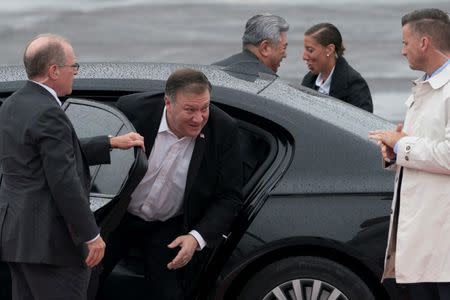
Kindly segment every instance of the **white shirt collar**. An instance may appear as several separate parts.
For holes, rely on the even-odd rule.
[[[158,133],[165,132],[165,131],[170,132],[171,132],[170,128],[168,126],[166,116],[166,107],[164,107],[162,116],[158,131]]]
[[[425,72],[423,79],[423,80],[427,80],[433,77],[443,71],[450,63],[450,59],[447,59],[447,61],[437,69],[429,76]]]
[[[318,91],[321,93],[326,94],[328,95],[330,90],[331,85],[331,81],[334,70],[334,66],[333,68],[325,82],[323,82],[322,76],[321,72],[318,76],[316,80],[315,85],[319,87]]]
[[[425,74],[418,79],[412,81],[415,86],[420,84],[429,83],[433,89],[439,89],[449,81],[450,81],[450,64],[444,64],[442,69],[431,77],[427,79]]]
[[[169,128],[167,121],[166,112],[167,114],[166,107],[164,107],[162,116],[159,128],[158,130],[158,134],[161,133],[166,132],[175,137],[179,140],[190,140],[194,139],[192,137],[184,136],[180,138],[178,138],[174,132]]]
[[[41,86],[47,90],[52,96],[53,94],[53,96],[59,105],[60,106],[62,106],[62,104],[57,95],[55,91],[51,88],[46,85],[43,84],[32,80],[30,80],[30,81],[35,83]]]

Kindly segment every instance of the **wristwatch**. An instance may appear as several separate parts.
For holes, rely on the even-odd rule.
[[[110,152],[113,148],[112,146],[111,139],[115,136],[112,135],[108,135],[109,141],[109,146]]]

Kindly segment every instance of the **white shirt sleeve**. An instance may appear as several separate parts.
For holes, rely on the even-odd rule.
[[[86,242],[85,243],[85,244],[89,244],[93,242],[99,238],[100,236],[100,235],[99,233],[96,237]]]
[[[198,246],[197,250],[199,251],[203,249],[206,245],[206,243],[205,241],[199,233],[195,230],[192,230],[188,233],[191,235],[197,240],[199,246]]]

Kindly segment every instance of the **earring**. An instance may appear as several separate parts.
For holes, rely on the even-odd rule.
[[[328,57],[331,55],[329,53],[325,55]]]

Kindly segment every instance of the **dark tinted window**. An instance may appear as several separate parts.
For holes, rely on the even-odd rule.
[[[118,135],[126,133],[130,131],[124,124],[119,116],[109,111],[105,105],[101,105],[101,107],[97,107],[87,104],[69,103],[66,109],[66,113],[72,122],[73,125],[79,138],[92,137],[102,135]],[[92,187],[91,192],[109,195],[115,195],[119,192],[122,185],[126,179],[129,171],[135,159],[134,154],[134,149],[127,150],[111,150],[111,165],[90,166],[90,170],[92,178]]]

